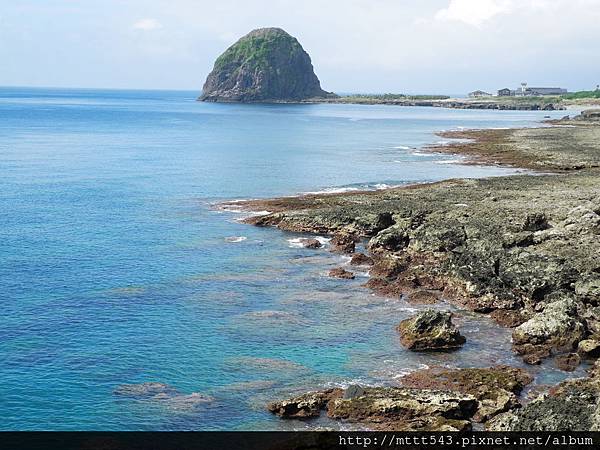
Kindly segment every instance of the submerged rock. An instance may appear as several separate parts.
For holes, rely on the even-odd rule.
[[[124,384],[119,386],[113,391],[115,395],[140,399],[145,399],[157,396],[158,395],[173,395],[177,392],[175,388],[164,383],[156,382],[143,382],[145,383],[133,384]]]
[[[533,377],[525,370],[506,366],[499,366],[488,368],[472,368],[450,369],[440,367],[417,371],[401,378],[400,382],[403,386],[426,389],[448,390],[473,395],[478,401],[477,410],[474,416],[474,420],[480,422],[486,421],[497,414],[519,407],[520,403],[517,398],[524,387],[533,381]]]
[[[356,277],[353,273],[346,270],[342,268],[334,268],[329,271],[329,277],[344,279],[353,279]]]
[[[422,312],[411,318],[402,321],[398,327],[401,343],[410,350],[419,351],[452,350],[461,347],[467,340],[461,335],[458,329],[451,321],[452,313],[448,312],[432,310],[431,309]]]
[[[320,83],[314,72],[310,57],[295,38],[279,28],[263,28],[254,30],[240,39],[218,57],[211,72],[207,77],[200,100],[216,102],[258,102],[281,101],[298,101],[318,97],[337,97],[321,89]]]

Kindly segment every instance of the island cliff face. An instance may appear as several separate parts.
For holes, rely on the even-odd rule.
[[[280,28],[264,28],[255,30],[240,39],[230,47],[216,60],[213,70],[208,76],[199,100],[217,102],[258,102],[281,101],[299,101],[311,98],[335,97],[335,95],[322,90],[318,79],[314,72],[310,57],[296,39]]]

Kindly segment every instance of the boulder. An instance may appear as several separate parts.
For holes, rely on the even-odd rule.
[[[422,312],[413,317],[402,321],[398,327],[401,342],[407,349],[415,351],[426,351],[449,350],[456,349],[462,346],[467,340],[461,335],[458,329],[451,321],[452,313],[443,311],[438,311],[430,309]]]
[[[514,350],[518,353],[524,355],[540,352],[546,352],[551,349],[570,350],[574,348],[576,344],[584,338],[585,328],[582,322],[578,319],[576,302],[571,299],[567,298],[547,304],[542,312],[535,314],[532,318],[515,328],[512,335]]]
[[[322,246],[321,242],[319,240],[312,238],[304,238],[300,240],[301,245],[305,248],[314,249],[321,248]]]

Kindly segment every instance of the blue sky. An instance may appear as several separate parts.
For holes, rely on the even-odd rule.
[[[600,0],[303,0],[220,0],[216,1],[190,0],[0,0],[0,86],[45,86],[199,90],[216,57],[240,36],[257,27],[279,26],[296,36],[311,55],[317,73],[325,89],[340,92],[389,92],[461,94],[474,89],[494,90],[504,86],[515,87],[523,80],[532,85],[566,87],[573,90],[594,88],[600,81],[600,59],[598,55],[600,36]]]

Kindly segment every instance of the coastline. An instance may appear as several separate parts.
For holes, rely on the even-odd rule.
[[[422,150],[469,156],[469,163],[509,166],[534,171],[529,175],[513,175],[491,179],[459,179],[373,191],[305,195],[264,200],[235,201],[236,207],[251,211],[270,211],[244,219],[246,223],[259,226],[273,226],[288,231],[332,235],[335,242],[369,238],[368,251],[373,262],[367,287],[386,296],[405,297],[438,302],[443,300],[473,311],[490,315],[499,324],[513,328],[514,349],[527,363],[536,364],[551,356],[559,366],[565,358],[577,366],[582,358],[593,364],[600,341],[596,335],[600,327],[593,311],[598,303],[598,232],[600,228],[600,189],[596,187],[600,178],[600,122],[585,120],[555,121],[553,127],[538,128],[442,132],[443,137],[470,140],[442,146],[428,146]],[[425,428],[394,418],[381,418],[372,413],[355,418],[351,413],[340,416],[333,412],[330,417],[391,429],[445,429],[449,427],[472,427],[473,415],[464,417],[464,423],[454,424],[427,421]],[[504,414],[511,416],[499,425],[490,420],[489,429],[526,429],[532,425],[514,412],[521,403],[511,397],[512,406],[499,408],[485,420]],[[315,414],[324,408],[336,410],[341,392],[331,396],[320,394]],[[564,319],[550,331],[540,332],[540,323],[547,321],[549,314]],[[272,411],[284,417],[301,417],[281,411],[281,401]],[[297,408],[306,398],[288,400]],[[376,390],[365,396],[380,397],[382,393]],[[396,394],[387,392],[387,401]],[[567,391],[559,386],[557,392]]]

